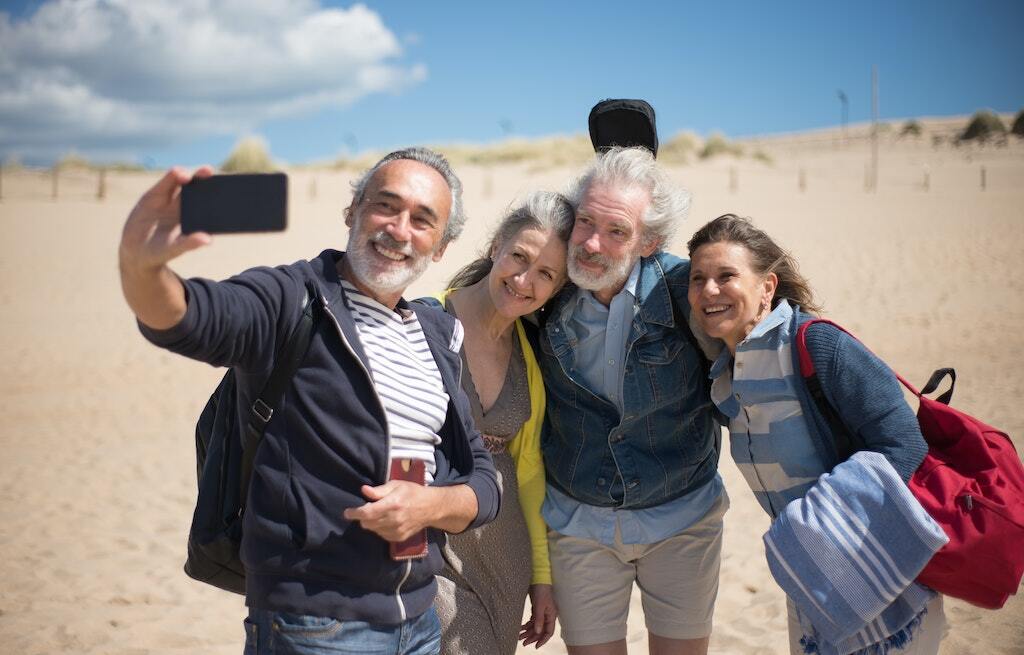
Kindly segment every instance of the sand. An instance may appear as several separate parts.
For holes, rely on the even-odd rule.
[[[96,175],[87,171],[65,173],[53,200],[50,179],[40,173],[4,171],[0,212],[0,349],[5,373],[0,380],[0,623],[0,652],[24,655],[47,653],[239,653],[243,642],[241,598],[192,582],[180,571],[195,494],[193,422],[221,372],[156,350],[140,338],[119,289],[115,255],[121,224],[137,197],[157,176],[151,173],[107,175],[105,199],[96,199]],[[820,139],[806,142],[764,139],[757,145],[774,157],[773,166],[747,159],[718,159],[670,169],[673,176],[695,192],[691,215],[668,250],[683,254],[687,237],[704,221],[728,211],[750,216],[793,251],[833,318],[848,326],[908,379],[921,383],[935,367],[954,366],[960,375],[953,404],[1007,430],[1021,447],[1024,341],[1024,147],[961,150],[889,139],[882,148],[878,191],[864,192],[865,143]],[[786,654],[784,598],[767,573],[760,537],[769,523],[726,453],[720,466],[733,502],[728,514],[712,653]],[[221,237],[208,249],[187,255],[175,265],[180,274],[221,277],[255,264],[292,262],[346,242],[340,209],[349,201],[348,172],[292,171],[291,229],[284,235]],[[573,171],[566,168],[539,170],[525,164],[461,168],[471,222],[464,236],[412,291],[413,296],[431,291],[481,247],[490,225],[512,198],[534,188],[560,188]],[[950,600],[944,653],[1024,653],[1024,597],[1023,593],[995,613]],[[637,597],[628,623],[631,652],[646,652],[646,638]],[[566,652],[557,636],[541,652]]]

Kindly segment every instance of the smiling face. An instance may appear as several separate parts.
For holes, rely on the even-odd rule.
[[[345,222],[350,228],[346,257],[343,261],[343,274],[361,290],[386,306],[393,307],[407,286],[422,274],[431,261],[439,261],[445,249],[442,238],[451,206],[451,192],[444,178],[430,166],[411,160],[395,160],[380,168],[369,181],[362,199],[347,212]]]
[[[691,256],[691,268],[688,298],[698,323],[708,335],[723,340],[731,352],[735,354],[735,348],[767,313],[777,285],[777,277],[774,273],[760,274],[753,269],[753,257],[745,246],[730,242],[713,242],[700,246]]]
[[[639,187],[622,188],[613,184],[601,183],[587,189],[578,208],[569,248],[568,271],[570,279],[578,286],[592,291],[597,299],[606,305],[620,291],[636,261],[643,256],[649,256],[657,247],[657,243],[646,243],[643,233],[643,217],[650,203],[650,193]]]
[[[539,309],[564,283],[566,275],[566,244],[551,231],[530,227],[521,230],[491,252],[493,264],[487,280],[488,290],[496,310],[500,315],[510,318],[517,318]]]

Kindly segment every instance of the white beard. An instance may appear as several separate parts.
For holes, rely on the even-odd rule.
[[[346,251],[346,259],[352,272],[364,286],[375,294],[385,296],[397,293],[402,294],[408,286],[422,275],[430,263],[431,257],[427,255],[417,257],[409,243],[396,242],[385,231],[381,230],[365,239],[357,239],[359,229],[358,220],[351,230]],[[374,241],[388,249],[410,257],[400,262],[385,262],[374,249]]]
[[[582,247],[570,243],[568,250],[567,265],[568,275],[571,281],[580,288],[592,291],[596,291],[621,285],[627,278],[636,261],[636,257],[624,257],[618,260],[614,260],[603,255],[587,255]],[[606,266],[602,273],[595,273],[578,265],[578,256]]]

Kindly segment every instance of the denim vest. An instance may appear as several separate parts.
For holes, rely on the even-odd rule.
[[[567,495],[585,504],[636,510],[662,504],[708,483],[716,473],[720,438],[702,356],[684,320],[690,311],[687,298],[689,262],[662,252],[642,260],[632,324],[627,343],[623,388],[623,413],[608,400],[591,392],[573,366],[573,342],[566,332],[566,306],[574,297],[575,287],[564,288],[550,307],[540,333],[539,361],[548,394],[542,448],[548,482]]]

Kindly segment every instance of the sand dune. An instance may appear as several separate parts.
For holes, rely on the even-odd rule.
[[[0,652],[16,654],[69,653],[238,653],[242,643],[242,599],[189,581],[180,570],[195,491],[193,422],[221,373],[148,347],[137,333],[117,286],[116,249],[123,218],[156,174],[109,174],[105,200],[95,199],[95,177],[87,171],[62,179],[59,200],[50,200],[50,181],[37,173],[5,173],[0,204],[0,346],[6,374],[0,381],[0,525]],[[696,195],[691,217],[669,249],[682,254],[687,237],[704,221],[728,211],[751,216],[794,252],[832,316],[860,335],[874,350],[913,381],[923,382],[934,367],[955,366],[960,376],[953,404],[1001,426],[1023,445],[1024,283],[1024,150],[1020,147],[962,150],[887,141],[882,153],[878,191],[864,193],[865,144],[796,146],[761,142],[774,159],[773,167],[750,159],[717,159],[671,170]],[[766,570],[760,538],[768,522],[726,454],[721,465],[731,496],[712,653],[786,654],[784,599]],[[176,267],[184,275],[224,276],[255,264],[289,262],[346,242],[340,210],[349,200],[348,172],[302,171],[292,174],[291,228],[285,235],[222,237],[210,248],[185,256]],[[541,170],[522,164],[461,169],[471,221],[464,237],[412,291],[418,295],[440,287],[444,279],[483,244],[489,226],[513,197],[536,187],[560,188],[573,171],[563,168]],[[1020,596],[995,613],[950,600],[947,605],[950,628],[942,653],[1024,653],[1024,596]],[[632,651],[647,652],[638,600],[629,619]],[[557,638],[540,652],[565,652]],[[981,166],[986,168],[986,189],[980,189]]]

